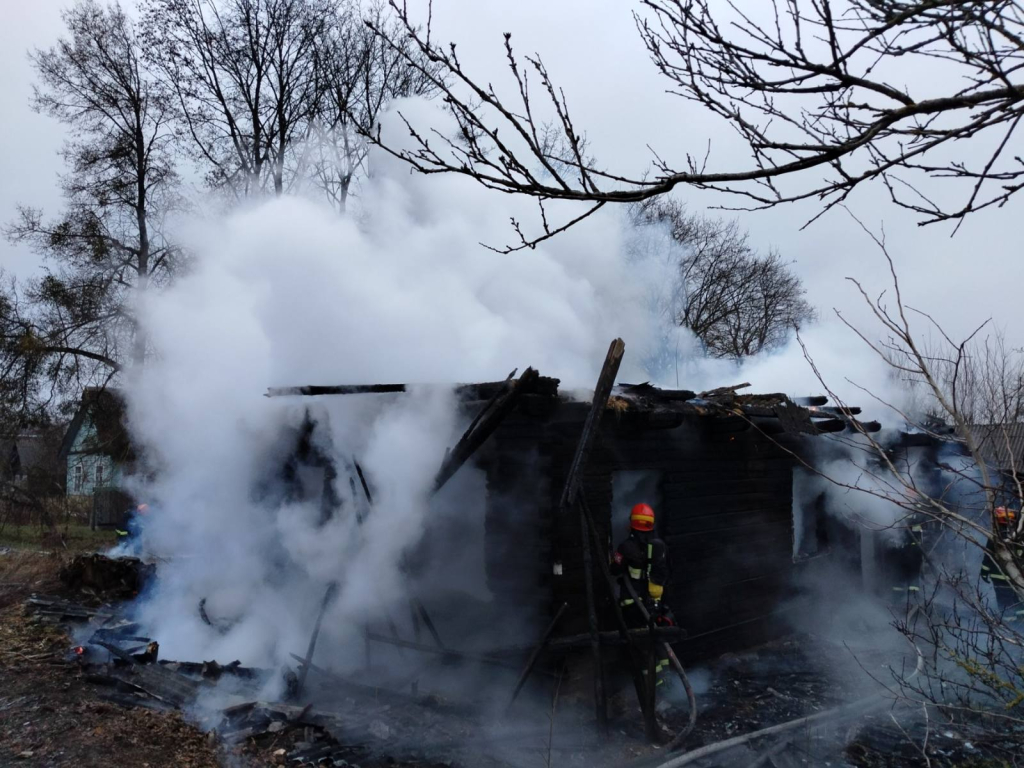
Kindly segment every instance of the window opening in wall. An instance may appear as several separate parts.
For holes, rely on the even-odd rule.
[[[830,551],[828,528],[825,509],[826,497],[821,487],[820,478],[803,468],[795,467],[793,471],[792,513],[793,517],[793,558],[795,562],[826,554]]]
[[[95,483],[97,487],[101,487],[103,485],[104,477],[104,468],[102,464],[96,465],[95,476]]]
[[[81,464],[77,464],[74,469],[74,490],[79,493],[83,488],[83,468]]]

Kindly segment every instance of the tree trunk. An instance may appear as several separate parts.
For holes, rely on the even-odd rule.
[[[150,243],[148,229],[147,191],[146,187],[147,171],[147,162],[141,112],[141,104],[136,104],[136,121],[135,142],[137,189],[136,211],[138,234],[137,276],[135,290],[135,310],[134,335],[132,347],[132,366],[140,366],[144,365],[148,338],[141,325],[140,312],[148,288],[150,264]]]

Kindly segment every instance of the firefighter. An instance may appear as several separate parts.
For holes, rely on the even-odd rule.
[[[138,541],[140,531],[144,516],[148,514],[149,510],[149,505],[145,503],[141,503],[136,506],[126,511],[124,515],[124,519],[123,528],[115,528],[118,544],[121,545],[133,544]]]
[[[901,543],[887,554],[892,581],[891,592],[895,604],[905,604],[912,598],[918,598],[921,590],[921,573],[924,562],[923,539],[924,532],[923,525],[912,518],[912,524],[903,533]]]
[[[630,517],[631,534],[618,546],[613,556],[612,573],[620,578],[627,579],[655,623],[660,626],[670,626],[674,623],[671,613],[662,602],[664,587],[668,578],[668,569],[665,543],[655,535],[655,512],[648,504],[640,503],[632,508]],[[620,602],[625,620],[631,629],[648,627],[643,613],[624,583],[620,591]],[[664,682],[663,674],[669,667],[669,659],[658,657],[656,665],[657,686]]]
[[[992,553],[995,543],[995,537],[1009,546],[1019,568],[1024,567],[1024,547],[1016,538],[1015,524],[1017,519],[1017,513],[1004,507],[998,507],[993,511],[994,530],[993,537],[987,542],[981,568],[981,579],[992,585],[995,592],[997,606],[1001,615],[1008,620],[1024,621],[1024,604],[1019,599],[1008,578],[998,564]]]

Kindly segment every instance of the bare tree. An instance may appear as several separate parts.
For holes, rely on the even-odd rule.
[[[559,223],[542,214],[540,234],[522,236],[518,248],[528,247],[573,225],[607,203],[640,201],[661,195],[680,185],[723,191],[746,198],[747,207],[762,208],[802,199],[820,200],[827,211],[865,182],[880,181],[897,205],[915,212],[922,224],[960,219],[977,210],[1004,205],[1023,185],[1024,165],[1011,148],[1024,108],[1020,70],[1024,55],[1024,15],[1021,3],[1007,0],[777,0],[753,5],[705,0],[643,0],[634,22],[654,65],[673,93],[713,111],[736,130],[751,154],[746,169],[715,170],[709,149],[691,152],[677,165],[654,154],[652,168],[631,173],[601,168],[584,151],[585,132],[572,118],[565,93],[553,82],[540,57],[517,58],[506,34],[505,53],[516,95],[507,99],[466,71],[452,46],[444,48],[414,26],[403,2],[389,0],[404,27],[404,40],[396,41],[390,31],[376,25],[373,29],[397,51],[408,44],[449,78],[433,80],[458,126],[453,136],[410,125],[411,148],[383,147],[424,173],[462,173],[495,190],[534,196],[542,207],[553,199],[589,203],[588,209]],[[919,180],[950,179],[962,181],[950,191],[964,193],[960,203],[944,203],[940,194],[926,195]],[[938,96],[931,76],[914,89],[905,84],[907,69],[916,65],[942,77]],[[966,162],[953,153],[953,144],[966,138],[985,153],[977,163]],[[564,140],[553,144],[544,139],[544,126],[553,124]],[[797,188],[785,191],[777,182],[792,175]]]
[[[712,356],[739,358],[779,347],[790,339],[793,331],[817,317],[814,309],[805,299],[802,284],[777,251],[759,255],[749,243],[747,235],[736,222],[688,214],[678,202],[664,198],[639,203],[631,212],[636,225],[658,224],[666,227],[672,239],[685,249],[679,265],[679,324],[692,330]]]
[[[134,24],[117,5],[103,7],[92,0],[82,0],[62,15],[69,33],[51,49],[31,54],[41,84],[34,92],[34,108],[63,122],[73,137],[63,152],[69,170],[61,179],[67,206],[60,219],[47,222],[39,211],[25,207],[5,232],[14,242],[25,242],[46,257],[44,276],[30,281],[20,293],[13,284],[6,285],[0,307],[0,357],[8,393],[17,392],[23,405],[39,394],[40,377],[50,384],[50,394],[73,390],[92,380],[104,381],[128,363],[143,364],[148,342],[136,323],[135,308],[143,293],[167,280],[180,253],[164,236],[163,218],[179,203],[174,190],[176,179],[170,155],[172,103],[142,62],[140,42]]]
[[[895,372],[895,383],[911,383],[922,395],[911,409],[892,393],[865,392],[908,432],[927,435],[939,450],[939,463],[926,466],[892,447],[885,433],[873,433],[851,418],[855,436],[846,440],[847,454],[844,463],[821,468],[803,465],[842,493],[852,510],[865,495],[892,505],[891,532],[913,542],[923,561],[920,584],[906,593],[909,611],[897,610],[892,625],[913,643],[919,655],[917,668],[894,666],[878,681],[886,685],[894,701],[891,717],[896,727],[930,764],[929,736],[935,728],[954,726],[963,738],[983,747],[984,754],[1014,760],[1024,747],[1024,664],[1024,521],[1020,518],[1024,495],[1019,457],[996,462],[972,420],[982,416],[1005,420],[1014,416],[1020,396],[1017,353],[980,336],[987,322],[963,339],[954,339],[927,313],[908,306],[883,238],[869,233],[884,254],[891,276],[891,291],[873,298],[855,281],[875,323],[864,328],[838,317]],[[816,368],[818,378],[842,413],[853,413]],[[995,440],[1010,439],[1010,429],[994,431]],[[814,366],[813,357],[805,347],[806,358]]]
[[[403,43],[395,20],[390,18],[386,6],[378,1],[366,9],[353,0],[342,5],[318,40],[316,109],[311,116],[309,135],[301,162],[318,188],[340,212],[344,212],[355,180],[368,174],[367,159],[369,146],[364,134],[372,131],[384,109],[395,99],[412,96],[432,96],[436,89],[424,71],[436,74],[437,68]],[[374,27],[386,31],[388,40],[398,41],[396,48],[374,33],[364,20]],[[415,66],[408,64],[407,58],[417,61]]]
[[[954,400],[958,409],[968,423],[974,425],[1014,425],[1024,421],[1024,352],[1009,345],[1003,330],[995,329],[965,349],[962,359],[957,360],[950,357],[945,340],[934,340],[923,347],[938,379]],[[910,381],[914,385],[920,385],[919,381]]]
[[[176,95],[183,130],[212,187],[227,190],[239,198],[266,193],[281,195],[292,180],[286,177],[295,150],[308,130],[310,116],[316,112],[319,95],[316,60],[319,39],[329,31],[338,5],[334,0],[149,0],[144,3],[144,32],[150,60],[161,69],[166,84]]]

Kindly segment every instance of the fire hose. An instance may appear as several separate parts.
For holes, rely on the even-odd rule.
[[[666,748],[671,751],[678,748],[695,728],[697,716],[697,709],[695,695],[691,684],[681,663],[668,642],[662,642],[662,648],[669,659],[686,692],[689,709],[689,716],[688,723],[670,741]],[[653,625],[651,616],[646,606],[638,596],[630,579],[626,578],[623,582],[635,604],[639,607],[649,627]],[[649,685],[655,685],[654,680],[648,680]]]
[[[669,748],[676,749],[695,727],[697,715],[697,710],[694,692],[686,673],[668,642],[662,644],[687,694],[689,709],[689,721],[682,731],[671,739]],[[634,641],[630,636],[618,602],[615,581],[604,558],[598,560],[612,600],[620,633],[627,644],[631,656],[635,648]],[[584,495],[580,494],[578,498],[582,514],[596,551],[602,551],[603,543],[599,536]],[[653,643],[653,634],[650,616],[642,602],[637,596],[629,578],[623,579],[634,600],[641,608],[648,623],[648,627]],[[645,687],[638,681],[637,693],[639,698],[644,699]],[[649,679],[647,685],[654,686],[654,679]],[[654,712],[649,712],[649,719],[653,722]],[[647,716],[646,702],[641,702]]]
[[[862,717],[877,707],[889,703],[883,694],[873,694],[855,702],[830,709],[746,734],[707,745],[683,754],[659,764],[654,768],[680,768],[710,755],[730,749],[761,737],[783,733],[825,720],[835,719],[840,721]],[[922,670],[924,665],[924,656],[919,647],[910,641],[917,655],[917,664],[906,681],[914,679]],[[912,622],[920,610],[920,606],[915,606],[908,616],[908,623]]]

